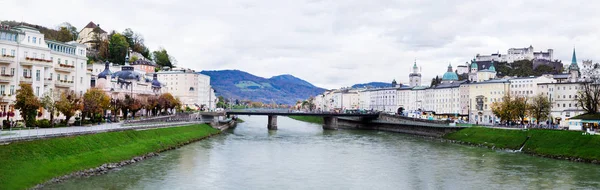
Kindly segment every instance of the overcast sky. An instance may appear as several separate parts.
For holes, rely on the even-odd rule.
[[[153,50],[163,46],[178,62],[178,66],[199,70],[239,69],[263,77],[285,74],[291,74],[324,88],[337,88],[363,82],[396,80],[402,83],[408,83],[408,75],[415,58],[423,73],[423,80],[428,83],[435,75],[443,75],[449,62],[456,66],[473,58],[475,54],[506,53],[507,48],[532,46],[538,51],[553,48],[556,58],[570,63],[572,48],[576,46],[579,59],[600,60],[600,24],[600,4],[592,1],[550,1],[544,0],[508,1],[466,0],[462,1],[424,0],[395,1],[335,0],[233,0],[211,1],[157,0],[116,1],[112,0],[97,1],[21,0],[1,0],[0,20],[17,20],[50,27],[54,27],[63,22],[69,22],[80,29],[90,21],[100,24],[103,29],[120,31],[130,28],[144,36],[147,45]]]

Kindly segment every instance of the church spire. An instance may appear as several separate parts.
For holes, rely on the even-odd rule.
[[[577,60],[576,55],[575,48],[573,48],[572,60],[571,64],[577,64]]]

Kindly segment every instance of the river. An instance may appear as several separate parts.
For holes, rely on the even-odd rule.
[[[441,142],[439,140],[387,132],[347,130],[323,131],[321,126],[293,120],[286,117],[278,117],[278,131],[267,131],[267,116],[241,117],[246,121],[220,135],[187,145],[179,149],[165,152],[156,157],[109,172],[108,174],[86,178],[74,178],[58,184],[48,185],[44,189],[246,189],[572,189],[576,188],[593,189],[600,189],[600,165],[577,163],[536,157],[520,153],[515,153]]]

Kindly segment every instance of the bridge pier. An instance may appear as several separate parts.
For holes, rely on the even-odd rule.
[[[338,118],[333,116],[325,116],[327,117],[323,117],[324,122],[323,127],[324,130],[334,130],[338,129]]]
[[[268,115],[268,126],[267,124],[268,130],[277,130],[277,115]]]

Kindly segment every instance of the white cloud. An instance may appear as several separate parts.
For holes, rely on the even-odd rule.
[[[56,1],[9,0],[2,3],[1,19],[22,21],[52,27],[66,21],[79,28],[91,21],[98,23],[106,30],[122,31],[127,27],[144,35],[147,45],[153,49],[164,47],[178,60],[179,66],[200,70],[239,69],[264,77],[289,73],[322,87],[333,88],[371,81],[390,81],[394,79],[406,83],[414,58],[422,68],[425,81],[446,71],[446,66],[450,62],[454,65],[466,62],[478,53],[487,54],[499,51],[504,52],[511,47],[525,47],[532,45],[539,51],[551,48],[555,50],[556,58],[569,62],[573,46],[577,47],[579,59],[600,60],[598,44],[600,28],[596,2],[586,1],[524,1],[456,0],[444,1],[424,0],[390,1],[386,0],[376,1],[292,0],[288,1],[267,0],[263,1],[236,0],[226,1],[141,1]]]

